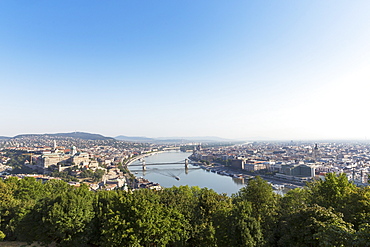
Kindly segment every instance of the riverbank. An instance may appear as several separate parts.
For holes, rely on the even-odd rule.
[[[145,188],[158,190],[162,189],[162,187],[159,183],[155,183],[146,179],[145,179],[142,177],[136,177],[137,172],[136,171],[134,175],[129,168],[130,164],[131,164],[138,160],[142,159],[158,154],[166,152],[170,152],[168,151],[157,151],[148,153],[138,155],[129,160],[124,164],[122,165],[126,166],[129,172],[131,177],[133,177],[133,181],[131,182],[131,186],[134,190],[135,189]]]
[[[216,173],[222,176],[229,176],[233,178],[239,179],[243,181],[246,180],[253,178],[256,176],[259,176],[269,182],[275,190],[280,190],[284,188],[291,189],[299,188],[304,186],[304,184],[299,182],[289,181],[278,178],[271,176],[256,173],[252,173],[244,170],[234,168],[229,166],[225,166],[217,163],[214,163],[209,165],[203,164],[199,165],[195,164],[192,165],[198,166],[203,169],[210,172]]]
[[[186,169],[183,164],[178,162],[190,157],[189,153],[179,152],[163,152],[163,151],[157,155],[144,154],[136,157],[129,162],[133,166],[128,166],[129,171],[132,173],[137,181],[135,184],[137,189],[141,185],[141,187],[159,185],[165,188],[169,188],[173,186],[184,186],[182,185],[205,187],[212,189],[219,193],[226,193],[230,195],[237,192],[242,188],[247,185],[249,179],[250,179],[257,175],[261,176],[271,184],[276,192],[280,194],[284,194],[290,189],[299,187],[288,182],[280,181],[275,180],[256,173],[249,173],[246,171],[219,164],[207,165],[203,163],[191,161]],[[148,164],[145,170],[143,170],[139,161],[140,158],[144,158]],[[155,184],[148,184],[150,180]],[[159,164],[154,166],[153,163]],[[174,161],[174,165],[170,163]]]
[[[218,193],[224,193],[231,195],[238,192],[244,185],[239,180],[230,178],[213,173],[209,173],[197,166],[195,166],[189,163],[188,167],[186,169],[184,160],[189,158],[190,152],[170,151],[155,155],[145,158],[147,165],[145,170],[142,169],[141,164],[137,159],[141,157],[137,157],[136,161],[127,168],[139,179],[143,178],[160,184],[164,188],[170,188],[174,186],[178,187],[181,186],[197,186],[201,188],[207,188],[212,189]]]
[[[154,151],[156,152],[152,152],[144,154],[138,155],[129,160],[124,164],[123,165],[127,166],[127,167],[134,162],[140,159],[151,156],[157,154],[166,152],[170,152],[168,151]]]

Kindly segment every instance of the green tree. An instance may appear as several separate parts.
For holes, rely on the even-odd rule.
[[[171,242],[174,242],[180,239],[183,229],[182,225],[183,219],[182,215],[173,208],[167,207],[160,203],[159,194],[151,190],[137,190],[131,194],[123,191],[114,192],[119,196],[112,197],[107,209],[99,209],[106,214],[99,216],[105,219],[100,221],[101,239],[99,244],[102,246],[163,246]]]
[[[94,213],[92,205],[93,200],[93,196],[92,192],[88,191],[87,187],[83,186],[82,187],[62,193],[58,194],[53,197],[47,197],[37,203],[33,209],[21,222],[18,232],[18,238],[22,240],[30,242],[34,241],[38,241],[45,244],[56,243],[60,246],[85,246],[91,237],[91,222],[94,216]]]
[[[83,178],[92,178],[94,174],[93,171],[86,169],[84,170],[80,173],[80,177]]]
[[[19,224],[26,215],[31,211],[34,206],[39,200],[45,196],[42,183],[31,177],[20,179],[14,177],[5,180],[1,187],[3,193],[4,199],[1,204],[1,216],[2,230],[6,235],[8,240],[15,240],[16,236],[16,230]]]
[[[187,241],[191,238],[196,235],[194,227],[195,221],[196,220],[195,213],[196,208],[198,204],[197,196],[200,192],[200,188],[198,187],[181,186],[179,187],[166,188],[160,192],[160,197],[161,203],[166,207],[174,208],[184,216],[183,225],[183,230],[180,240],[176,241],[175,246],[186,246]]]
[[[56,179],[53,179],[43,184],[44,185],[45,193],[45,197],[55,197],[56,195],[60,195],[66,192],[74,190],[74,188],[64,181]]]
[[[345,221],[355,224],[355,228],[358,228],[359,222],[356,218],[360,217],[356,212],[361,208],[369,212],[369,204],[367,203],[365,198],[369,199],[368,194],[365,190],[362,196],[360,189],[347,179],[346,175],[342,173],[342,174],[337,175],[333,173],[328,173],[323,180],[314,181],[308,185],[308,189],[309,197],[308,203],[312,205],[317,204],[327,208],[332,207],[335,211],[343,214]],[[361,197],[365,200],[360,206]]]
[[[273,187],[260,177],[258,175],[253,179],[249,179],[247,186],[241,188],[237,194],[233,196],[234,202],[246,201],[250,202],[252,209],[252,213],[253,215],[261,225],[263,234],[266,241],[270,241],[270,238],[272,235],[273,228],[277,220],[277,215],[278,203],[280,196],[273,192]]]
[[[194,230],[192,237],[189,241],[191,246],[215,246],[219,243],[223,243],[225,238],[225,233],[226,227],[222,225],[225,221],[229,211],[232,207],[231,200],[226,194],[219,194],[212,190],[206,188],[202,188],[199,192],[197,200],[197,204],[194,213],[192,221],[193,226]]]
[[[0,204],[0,231],[2,231],[5,237],[5,235],[6,235],[11,238],[14,234],[14,228],[13,223],[16,212],[17,207],[20,205],[20,201],[14,198],[12,188],[14,186],[9,186],[9,184],[5,183],[1,180],[0,181],[0,199],[1,197]]]
[[[356,233],[355,235],[355,239],[352,246],[361,247],[365,247],[369,246],[370,240],[370,224],[366,223],[365,223],[361,225],[360,225],[359,229]]]
[[[184,230],[180,240],[171,245],[178,246],[226,246],[230,241],[229,226],[230,217],[233,207],[231,198],[224,194],[219,194],[210,189],[195,187],[182,186],[178,187],[167,188],[160,192],[161,198],[161,203],[169,207],[173,207],[184,216],[183,227]]]
[[[370,224],[370,186],[364,187],[356,188],[356,190],[348,196],[345,207],[343,208],[343,212],[345,216],[344,219],[349,222],[351,222],[356,230],[360,230],[361,226],[365,225]]]
[[[234,201],[234,206],[230,216],[228,220],[228,241],[225,241],[223,246],[227,246],[228,243],[231,246],[260,246],[264,243],[261,225],[259,221],[253,216],[252,207],[251,203],[247,201]]]
[[[173,207],[184,216],[183,227],[184,230],[180,240],[175,243],[175,246],[223,246],[227,242],[228,234],[228,218],[232,209],[231,198],[224,194],[219,194],[210,189],[195,187],[182,186],[166,189],[161,192],[161,202],[168,207]]]
[[[92,177],[94,182],[98,182],[101,181],[103,176],[104,176],[105,172],[105,171],[101,169],[97,169],[94,173]]]
[[[342,219],[342,215],[339,213],[335,213],[332,208],[328,209],[317,205],[305,206],[299,210],[293,213],[281,220],[278,227],[279,231],[279,238],[277,238],[277,245],[287,247],[291,246],[297,247],[302,246],[350,246],[353,241],[353,235],[354,231],[351,224],[347,223]]]
[[[309,191],[305,188],[297,188],[287,192],[281,199],[279,202],[279,206],[278,210],[280,215],[285,216],[293,213],[297,211],[302,210],[300,209],[308,204],[309,196]]]

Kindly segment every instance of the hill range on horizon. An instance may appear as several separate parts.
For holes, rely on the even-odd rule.
[[[175,142],[177,143],[186,141],[199,142],[232,142],[237,140],[228,139],[212,136],[208,136],[188,137],[162,137],[152,138],[141,136],[125,136],[121,135],[114,138],[116,139],[125,141],[146,142],[152,142],[156,143],[167,142]]]
[[[15,138],[19,138],[37,136],[45,136],[66,137],[77,138],[85,140],[116,140],[132,142],[159,143],[171,143],[194,142],[234,142],[238,140],[227,139],[213,136],[183,137],[163,137],[153,138],[142,136],[127,136],[121,135],[114,137],[108,137],[101,134],[96,134],[85,132],[70,132],[68,133],[56,133],[34,134],[20,134],[13,137],[0,136],[0,140],[6,140]]]
[[[66,137],[77,138],[85,140],[111,140],[115,139],[111,137],[107,137],[100,134],[95,134],[84,132],[72,132],[68,133],[57,133],[51,134],[47,133],[43,134],[22,134],[14,136],[13,138],[31,137],[34,136],[49,136],[62,137]]]
[[[146,143],[161,144],[170,143],[175,144],[179,144],[191,142],[206,143],[226,143],[230,142],[236,143],[256,141],[259,142],[288,142],[286,141],[295,142],[361,142],[368,142],[367,139],[360,140],[356,139],[324,139],[320,140],[310,139],[295,139],[297,140],[281,139],[279,140],[271,138],[266,137],[242,138],[230,139],[214,136],[202,136],[180,137],[179,136],[173,137],[157,137],[135,136],[131,136],[119,135],[114,137],[110,137],[100,134],[91,133],[85,132],[69,132],[67,133],[55,133],[33,134],[19,134],[13,137],[5,136],[0,136],[0,140],[7,140],[17,138],[29,137],[36,136],[44,136],[67,137],[76,138],[84,140],[116,140],[130,142]]]

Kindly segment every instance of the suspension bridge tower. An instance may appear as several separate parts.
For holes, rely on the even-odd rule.
[[[146,169],[146,165],[145,160],[142,160],[142,170],[145,171]]]

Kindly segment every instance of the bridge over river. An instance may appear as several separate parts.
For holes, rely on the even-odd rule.
[[[158,162],[146,163],[146,161],[142,158],[138,160],[142,163],[136,164],[131,164],[130,167],[141,166],[143,170],[146,170],[146,167],[149,166],[167,165],[184,165],[184,166],[186,170],[189,166],[189,159],[186,158],[186,159],[176,162]]]
[[[221,175],[201,168],[202,167],[191,164],[196,163],[188,159],[188,168],[185,167],[185,159],[189,158],[189,153],[177,151],[168,151],[146,156],[137,157],[137,159],[131,163],[128,164],[128,169],[137,177],[142,177],[156,183],[159,183],[162,187],[169,188],[173,186],[197,186],[201,188],[206,187],[214,190],[219,193],[226,193],[230,195],[239,191],[239,189],[245,186],[248,179],[244,179]],[[143,161],[145,161],[145,170],[143,170]]]

